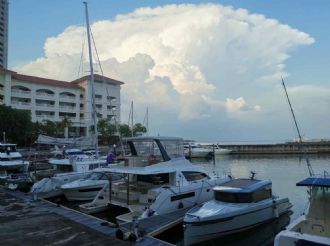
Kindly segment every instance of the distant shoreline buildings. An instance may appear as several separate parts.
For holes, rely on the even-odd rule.
[[[69,119],[72,123],[72,127],[73,131],[69,132],[70,136],[90,136],[90,129],[93,124],[92,116],[93,112],[90,82],[90,76],[85,76],[70,82],[50,79],[20,74],[11,70],[0,68],[0,103],[18,109],[25,110],[31,112],[32,122],[41,122],[44,120],[49,120],[57,122],[61,121],[65,118]],[[111,123],[120,122],[120,92],[123,82],[96,74],[94,75],[95,101],[96,111],[98,118],[108,119]]]

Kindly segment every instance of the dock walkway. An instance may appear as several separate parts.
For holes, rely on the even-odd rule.
[[[113,226],[108,222],[92,216],[84,214],[75,210],[60,206],[41,199],[34,200],[31,195],[19,192],[6,190],[0,186],[0,232],[1,242],[5,245],[48,245],[52,244],[69,245],[106,245],[121,246],[132,245],[132,242],[124,241],[117,239],[115,235],[117,228]],[[169,245],[164,242],[149,236],[146,236],[133,245],[146,246],[153,245],[160,246]]]
[[[138,220],[138,229],[143,235],[154,236],[155,236],[176,225],[182,222],[183,218],[185,214],[190,208],[184,208],[173,212],[162,215],[157,215],[143,219]],[[131,230],[133,226],[133,222],[131,222],[120,225],[120,228],[126,231]]]

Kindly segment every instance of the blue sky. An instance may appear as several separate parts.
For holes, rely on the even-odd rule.
[[[294,45],[284,51],[290,57],[280,62],[285,65],[284,71],[288,74],[286,80],[289,87],[310,86],[318,86],[318,90],[329,89],[330,67],[329,47],[330,43],[330,33],[327,25],[330,21],[330,2],[326,0],[309,1],[305,0],[297,0],[287,1],[283,0],[271,1],[252,0],[196,1],[121,1],[95,0],[89,2],[89,13],[91,22],[106,20],[110,20],[117,23],[115,16],[122,15],[127,16],[137,8],[148,7],[153,9],[157,7],[163,8],[165,5],[172,4],[180,5],[186,3],[198,6],[205,3],[219,4],[223,6],[232,6],[235,11],[240,8],[248,10],[250,14],[259,14],[264,15],[266,19],[275,19],[281,24],[288,25],[290,29],[305,33],[315,40],[313,42]],[[82,1],[72,0],[59,0],[55,1],[47,0],[39,0],[23,1],[11,0],[10,4],[9,35],[9,67],[25,73],[24,65],[34,61],[41,57],[45,57],[44,49],[47,38],[57,37],[69,26],[82,26],[84,19],[84,11]],[[177,130],[177,126],[192,126],[186,128],[185,137],[197,138],[201,140],[214,140],[218,139],[235,140],[267,140],[274,141],[294,137],[290,119],[278,123],[279,131],[270,132],[271,128],[267,127],[260,129],[261,122],[254,124],[251,118],[247,127],[241,115],[238,121],[228,114],[228,121],[221,119],[221,124],[227,129],[225,134],[215,136],[211,132],[219,130],[216,124],[211,127],[210,133],[196,134],[197,130],[202,126],[202,122],[190,120],[188,123],[174,113],[169,113],[173,119],[177,119],[179,123],[168,126],[164,132],[170,135],[177,134],[183,131]],[[311,113],[308,109],[296,113],[302,117],[305,136],[311,138],[330,137],[328,133],[330,124],[324,124],[317,132],[314,128],[316,122],[328,120],[322,118],[322,114],[329,114],[325,110],[329,105],[329,101],[324,101],[310,110],[320,109],[319,115],[311,114],[316,118],[314,123],[305,116]],[[223,92],[219,92],[223,98],[224,103],[228,97],[227,103],[244,104],[241,109],[249,108],[245,103],[250,96],[252,102],[255,98],[252,92],[246,95],[242,92],[234,93],[230,96]],[[215,77],[212,72],[208,73],[204,69],[201,61],[200,69],[209,84]],[[155,119],[154,123],[155,133],[159,133],[158,128],[165,127]],[[264,99],[259,99],[260,104],[256,101],[250,108],[259,106]],[[269,109],[264,111],[264,115],[275,112]],[[115,59],[120,63],[125,60],[119,56]],[[181,97],[182,101],[187,102],[192,100]],[[302,98],[297,99],[297,103],[306,101]],[[134,96],[127,91],[127,97]],[[216,120],[214,114],[209,120]],[[317,100],[317,95],[309,100]],[[123,102],[123,112],[127,111]],[[289,126],[287,130],[280,130],[286,128],[286,122]],[[245,134],[246,130],[253,133]],[[147,54],[155,60],[152,54]],[[202,14],[200,21],[204,21]],[[126,76],[118,74],[120,78]],[[261,105],[261,109],[268,108]],[[33,74],[38,76],[38,71]],[[220,87],[216,86],[215,92]],[[228,134],[231,130],[234,134]],[[241,96],[243,100],[238,100]],[[209,15],[206,11],[205,16]]]

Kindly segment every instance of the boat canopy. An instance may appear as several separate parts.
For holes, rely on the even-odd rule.
[[[266,186],[268,186],[272,184],[273,183],[269,180],[265,180],[247,179],[234,179],[222,184],[220,185],[222,186],[217,186],[212,189],[216,192],[218,192],[216,191],[235,193],[250,193],[260,189]]]
[[[330,187],[330,179],[329,175],[328,177],[321,176],[319,177],[316,176],[312,176],[314,177],[309,177],[301,181],[296,184],[298,186],[309,186],[326,187]]]
[[[149,156],[151,155],[163,160],[163,161],[167,161],[171,159],[180,158],[184,158],[183,145],[183,141],[181,138],[171,137],[151,137],[141,136],[139,137],[124,138],[123,141],[127,144],[125,152],[125,156]]]

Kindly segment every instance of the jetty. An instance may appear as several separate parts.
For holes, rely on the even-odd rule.
[[[46,245],[55,244],[86,245],[106,245],[121,246],[132,245],[132,241],[124,241],[116,238],[117,227],[107,221],[88,215],[82,213],[42,199],[34,199],[33,195],[15,191],[10,191],[0,187],[0,233],[2,245],[21,245],[23,241],[25,245]],[[170,244],[152,237],[148,235],[144,235],[138,242],[134,242],[134,245],[146,246],[151,245],[162,246]]]
[[[330,153],[330,141],[326,140],[327,141],[305,141],[301,143],[297,142],[292,142],[272,144],[249,144],[251,143],[244,144],[219,144],[218,146],[222,148],[232,150],[231,154],[303,154],[304,152],[310,154],[321,154]]]

